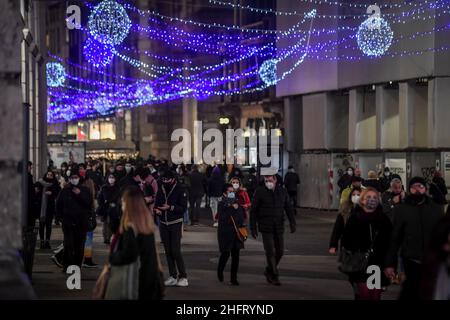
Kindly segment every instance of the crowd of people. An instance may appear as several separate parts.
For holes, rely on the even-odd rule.
[[[52,260],[65,272],[70,265],[88,268],[95,267],[93,247],[93,232],[97,224],[97,217],[103,224],[103,240],[110,250],[108,272],[102,272],[102,277],[107,274],[112,277],[122,274],[123,267],[132,268],[138,261],[139,279],[134,297],[141,299],[162,299],[164,286],[185,287],[189,285],[187,272],[182,252],[181,239],[187,225],[199,226],[202,204],[211,209],[211,218],[207,223],[216,228],[220,256],[217,268],[217,277],[220,282],[224,282],[224,269],[231,255],[231,266],[230,285],[238,286],[239,251],[243,248],[248,233],[256,239],[261,234],[267,262],[264,274],[270,284],[280,286],[278,267],[284,252],[284,224],[287,215],[291,233],[297,229],[295,220],[299,177],[291,166],[284,180],[278,175],[259,177],[255,169],[251,168],[245,173],[240,168],[221,165],[209,166],[187,165],[176,165],[151,157],[147,160],[139,159],[122,159],[115,161],[104,159],[87,159],[86,163],[62,163],[59,169],[50,165],[46,174],[35,183],[29,172],[29,202],[30,206],[28,220],[29,226],[39,222],[40,249],[45,250],[51,249],[50,243],[52,224],[61,225],[64,238],[63,243],[56,248]],[[161,280],[163,274],[157,251],[155,232],[157,228],[164,248],[168,271],[167,279]],[[104,290],[103,298],[121,298],[114,293],[113,285]]]
[[[253,167],[245,173],[240,168],[224,166],[177,165],[151,158],[145,160],[122,159],[115,161],[89,159],[86,163],[62,163],[60,168],[49,167],[43,178],[35,183],[29,173],[29,225],[39,221],[40,249],[51,250],[50,241],[53,222],[62,226],[64,242],[56,249],[52,259],[64,272],[71,264],[83,267],[95,267],[93,247],[93,234],[98,217],[103,224],[103,242],[110,247],[109,268],[114,276],[122,273],[112,270],[138,265],[139,279],[134,297],[141,299],[162,299],[165,286],[189,287],[187,267],[183,258],[181,239],[188,226],[198,226],[201,220],[216,228],[219,254],[217,279],[223,283],[226,264],[231,256],[230,285],[239,286],[238,275],[240,251],[244,248],[248,232],[255,239],[261,235],[266,258],[265,276],[268,283],[280,286],[278,266],[284,253],[284,235],[287,216],[290,233],[296,232],[296,212],[299,177],[291,165],[283,180],[279,174],[259,177]],[[445,214],[447,188],[441,174],[437,171],[431,182],[419,177],[412,177],[405,188],[400,175],[392,174],[388,167],[378,174],[370,170],[366,179],[362,179],[360,169],[348,168],[338,182],[340,198],[339,212],[330,239],[329,254],[339,255],[339,269],[347,275],[356,300],[379,300],[390,284],[403,284],[400,299],[410,299],[450,297],[448,270],[450,251],[450,219]],[[372,274],[367,273],[367,266],[378,266],[382,272],[380,288],[368,288],[367,281]],[[168,277],[164,279],[157,248],[156,229],[164,248]],[[121,291],[111,286],[102,297],[123,298],[112,291]],[[208,207],[212,215],[202,216],[202,206]]]
[[[374,170],[368,173],[368,179],[362,179],[360,170],[349,167],[338,182],[341,197],[339,212],[331,236],[329,247],[329,254],[339,254],[340,270],[348,276],[356,300],[379,300],[384,290],[391,284],[402,284],[400,299],[416,300],[421,299],[450,299],[449,273],[450,241],[450,223],[449,212],[445,215],[447,188],[440,172],[436,172],[430,182],[418,176],[411,178],[405,189],[401,177],[390,172],[389,168],[385,168],[379,178]],[[367,272],[367,266],[378,266],[381,271],[381,287],[369,290],[367,281],[371,274]]]

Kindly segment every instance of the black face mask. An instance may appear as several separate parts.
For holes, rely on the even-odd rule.
[[[419,194],[411,194],[410,196],[413,201],[413,202],[417,203],[421,203],[426,197],[426,194],[422,194],[418,193]]]

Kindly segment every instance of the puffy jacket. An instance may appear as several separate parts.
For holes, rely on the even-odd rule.
[[[417,204],[407,195],[405,202],[395,208],[393,212],[393,228],[392,237],[386,260],[386,265],[390,267],[396,267],[396,257],[400,248],[402,258],[421,262],[424,257],[425,251],[428,247],[432,235],[432,231],[436,224],[444,215],[443,206],[436,204],[428,196],[422,204]]]
[[[287,191],[283,188],[278,186],[273,190],[268,190],[265,186],[261,186],[256,189],[251,209],[250,218],[250,222],[251,230],[256,231],[271,233],[276,229],[277,232],[283,232],[284,230],[285,212],[288,217],[290,224],[295,226],[294,210],[288,196]]]
[[[167,210],[163,211],[160,217],[160,223],[167,225],[172,224],[184,222],[183,221],[184,214],[187,208],[187,194],[183,187],[182,187],[177,183],[175,183],[170,190],[166,190],[166,187],[162,186],[159,187],[155,203],[155,208],[161,207],[165,204],[167,204],[171,207]]]

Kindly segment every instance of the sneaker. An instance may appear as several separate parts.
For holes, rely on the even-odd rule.
[[[180,278],[177,283],[176,286],[181,287],[188,287],[188,279],[186,278]]]
[[[55,264],[57,266],[60,268],[64,267],[63,266],[62,264],[54,254],[53,256],[52,254],[51,259]]]
[[[60,245],[53,251],[56,255],[57,254],[62,251],[64,247],[62,243],[61,245]]]
[[[164,285],[169,287],[174,286],[176,286],[178,283],[177,279],[173,278],[175,277],[170,276],[164,283]]]
[[[95,268],[99,265],[95,263],[91,260],[85,260],[82,265],[82,267],[89,268]]]
[[[218,226],[218,222],[214,222],[213,227],[217,228]]]

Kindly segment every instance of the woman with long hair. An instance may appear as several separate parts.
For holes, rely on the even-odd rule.
[[[131,186],[125,189],[121,199],[122,211],[122,215],[119,230],[119,234],[117,238],[113,240],[111,247],[111,251],[109,260],[112,265],[124,265],[133,263],[140,258],[138,299],[143,300],[158,300],[162,299],[162,292],[160,282],[160,278],[161,266],[156,248],[154,235],[155,227],[153,219],[145,202],[142,192],[139,187]]]
[[[375,189],[370,187],[363,190],[360,196],[359,203],[347,221],[342,239],[342,253],[347,253],[353,256],[365,254],[366,263],[359,265],[352,271],[346,273],[353,288],[356,300],[381,300],[382,289],[369,289],[367,283],[370,274],[363,267],[359,270],[358,268],[365,265],[370,266],[377,266],[382,270],[384,266],[391,235],[392,227],[391,221],[383,211],[381,206],[380,193]],[[381,273],[381,287],[388,285],[390,281]],[[345,272],[341,267],[341,271]]]
[[[345,226],[348,220],[354,209],[358,204],[361,192],[361,188],[353,188],[345,202],[341,206],[334,225],[330,240],[329,249],[329,254],[336,254],[338,246],[344,231]]]

